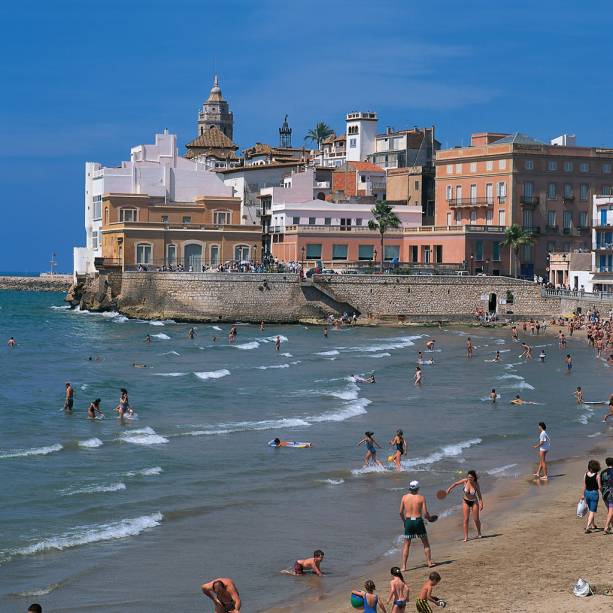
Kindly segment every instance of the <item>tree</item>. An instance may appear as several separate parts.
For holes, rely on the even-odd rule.
[[[392,228],[397,228],[401,225],[401,221],[393,211],[392,206],[385,201],[380,201],[370,210],[374,218],[368,221],[368,228],[373,231],[378,231],[380,235],[381,274],[383,273],[384,257],[384,236],[388,229]]]
[[[325,122],[320,122],[316,124],[315,128],[308,130],[307,134],[305,137],[305,141],[316,142],[318,149],[320,149],[322,141],[335,133]]]
[[[515,276],[517,276],[517,266],[520,248],[525,245],[532,245],[535,241],[533,234],[524,230],[521,226],[514,224],[505,230],[505,238],[501,245],[509,247],[509,276],[513,276],[513,262],[516,261],[516,267]]]

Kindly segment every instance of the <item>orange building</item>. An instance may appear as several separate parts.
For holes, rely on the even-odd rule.
[[[384,169],[370,162],[358,162],[350,161],[337,168],[332,173],[332,191],[331,198],[326,198],[334,201],[359,198],[370,198],[373,202],[377,200],[385,200],[386,196],[386,174]]]
[[[613,179],[613,150],[575,146],[574,137],[565,136],[546,144],[519,133],[507,134],[486,132],[472,135],[470,146],[438,151],[436,155],[435,202],[435,226],[494,225],[505,227],[516,224],[533,233],[536,241],[534,246],[525,246],[520,254],[522,275],[545,274],[547,252],[589,248],[591,223],[590,204],[593,195],[612,193]],[[481,256],[485,260],[492,255],[486,251]]]

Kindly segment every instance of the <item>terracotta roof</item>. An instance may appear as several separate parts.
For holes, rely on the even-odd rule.
[[[192,159],[196,158],[200,156],[213,157],[219,160],[235,160],[239,159],[234,151],[227,149],[206,148],[195,151],[189,148],[184,157],[187,159]]]
[[[344,164],[336,169],[334,169],[342,172],[346,172],[351,170],[364,171],[369,171],[385,173],[385,170],[379,166],[370,162],[361,162],[349,161]]]
[[[338,136],[334,134],[322,140],[322,144],[329,144],[335,141],[337,141],[346,140],[346,136],[345,134],[339,135]]]
[[[212,126],[192,141],[186,145],[186,148],[229,149],[234,150],[238,149],[238,146],[218,128],[216,126]]]

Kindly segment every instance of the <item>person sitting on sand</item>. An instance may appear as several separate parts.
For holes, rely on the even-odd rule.
[[[481,530],[480,511],[483,511],[483,498],[479,486],[477,473],[473,470],[469,470],[465,478],[460,479],[447,488],[447,495],[458,486],[463,485],[463,518],[464,542],[468,542],[468,531],[470,515],[472,510],[474,523],[477,530],[477,537],[482,539]]]
[[[104,417],[100,407],[101,398],[97,398],[91,403],[88,408],[87,413],[88,418],[95,419],[97,413],[100,417]]]
[[[382,448],[380,444],[374,439],[374,433],[367,430],[364,434],[364,438],[356,445],[359,446],[366,444],[367,452],[364,458],[364,468],[371,464],[376,465],[382,466],[382,463],[377,459],[376,455],[377,451],[376,448]]]
[[[292,574],[297,575],[304,575],[306,571],[310,571],[319,576],[324,575],[320,567],[325,555],[323,551],[318,549],[313,552],[313,557],[295,561]]]
[[[423,517],[431,522],[436,517],[431,517],[428,511],[425,497],[419,493],[419,482],[415,480],[410,482],[409,487],[409,493],[403,496],[400,505],[400,516],[404,524],[404,540],[402,552],[402,570],[406,572],[410,549],[411,541],[415,538],[419,538],[422,542],[427,566],[431,568],[434,564],[431,559],[431,550]]]
[[[213,601],[215,609],[215,613],[240,613],[241,605],[241,599],[236,585],[233,580],[226,578],[219,578],[201,585],[202,592]]]
[[[374,593],[376,589],[375,583],[371,580],[367,580],[364,584],[364,591],[354,590],[351,594],[362,599],[364,603],[363,608],[364,613],[376,613],[379,608],[383,613],[387,613],[386,609],[382,602],[379,601],[379,597]]]
[[[433,589],[441,582],[441,577],[439,573],[435,572],[431,572],[427,580],[423,586],[416,601],[416,610],[420,613],[433,613],[429,603],[431,602],[440,607],[446,607],[446,602],[438,598],[433,595]]]
[[[390,582],[390,592],[387,601],[388,604],[393,601],[392,613],[403,613],[406,607],[407,602],[409,598],[409,588],[405,581],[401,571],[399,567],[395,566],[390,569],[390,574],[392,575],[392,579]]]

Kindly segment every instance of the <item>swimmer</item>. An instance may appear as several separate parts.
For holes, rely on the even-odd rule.
[[[236,585],[233,580],[226,578],[219,578],[210,582],[201,585],[202,592],[213,601],[215,608],[215,613],[240,613],[241,605],[241,599]]]
[[[514,342],[518,341],[517,327],[514,324],[512,327],[512,338]]]
[[[446,607],[446,602],[432,595],[433,589],[441,582],[441,575],[437,572],[432,572],[423,586],[416,601],[416,610],[420,613],[433,613],[429,603],[432,602],[438,607]]]
[[[74,398],[74,391],[70,383],[66,381],[65,388],[65,401],[63,409],[68,413],[72,413]]]
[[[8,346],[12,348],[16,346],[17,344],[15,339],[12,336],[8,339],[7,344]]]
[[[522,344],[523,352],[521,356],[519,356],[525,359],[532,359],[532,347],[527,344],[527,343],[523,342]]]
[[[379,600],[379,596],[374,593],[376,589],[375,583],[371,580],[367,580],[364,584],[364,591],[356,590],[352,591],[352,596],[357,596],[363,600],[363,609],[364,613],[376,613],[379,608],[384,613],[388,613],[382,602]]]
[[[608,406],[609,411],[608,413],[604,415],[602,420],[603,422],[607,422],[609,418],[613,418],[613,394],[612,394],[609,399]]]
[[[470,337],[468,337],[465,344],[468,358],[472,358],[474,349],[472,342]]]
[[[493,388],[490,393],[489,396],[490,400],[494,403],[496,402],[497,398],[497,394],[495,389]]]
[[[377,451],[376,448],[382,448],[380,444],[374,439],[374,433],[369,431],[364,433],[364,437],[356,446],[366,445],[367,452],[364,458],[364,468],[371,464],[376,465],[383,466],[381,462],[377,459],[376,455]]]
[[[567,354],[565,358],[565,362],[567,367],[567,373],[570,374],[572,369],[572,358],[570,354]]]
[[[583,392],[581,386],[577,386],[576,390],[573,395],[575,396],[576,400],[576,401],[578,405],[583,404],[584,400],[584,397]]]
[[[144,339],[146,343],[151,343],[152,341],[150,334],[146,334],[145,339]]]
[[[434,349],[435,343],[435,339],[431,339],[426,342],[426,346],[427,350],[431,351]]]
[[[280,336],[277,336],[275,340],[275,349],[278,353],[280,350],[281,344],[281,340]]]
[[[394,447],[395,447],[395,451],[393,461],[399,471],[401,468],[401,461],[402,455],[405,455],[407,451],[407,444],[405,438],[404,440],[403,431],[399,429],[396,433],[395,437],[388,443]]]
[[[138,363],[134,363],[131,365],[135,368],[147,368],[148,366],[146,364]]]
[[[328,327],[326,324],[323,329],[323,334],[324,338],[328,338]]]
[[[422,372],[421,368],[417,365],[414,377],[414,383],[416,386],[421,385],[422,381]]]
[[[95,419],[97,413],[100,417],[105,417],[100,408],[100,403],[102,399],[98,398],[91,402],[88,408],[87,413],[88,418]]]
[[[546,356],[545,350],[543,349],[542,349],[539,355],[539,358],[541,362],[545,362]]]
[[[260,324],[260,331],[264,331],[265,328],[264,321],[261,321]]]
[[[271,445],[269,446],[277,448],[283,447],[287,447],[292,446],[290,441],[282,441],[278,438],[274,438]],[[308,447],[312,447],[312,443],[301,443],[302,446]]]
[[[362,383],[371,384],[376,383],[376,380],[374,374],[367,377],[363,377],[354,375],[351,375],[355,382]]]
[[[532,401],[528,401],[521,399],[520,395],[518,393],[515,398],[509,402],[515,405],[522,405],[527,404],[536,405],[537,403]]]
[[[423,363],[424,359],[423,353],[420,350],[418,353],[418,363]]]
[[[195,330],[193,327],[189,329],[188,334],[188,338],[191,340],[193,340],[195,336]]]
[[[212,337],[212,342],[216,343],[215,342],[217,341],[217,337],[215,336]]]
[[[306,570],[310,570],[315,574],[319,576],[324,575],[320,568],[324,558],[324,552],[318,549],[313,552],[313,557],[295,561],[292,574],[297,576],[304,575]]]
[[[395,566],[391,568],[390,572],[392,579],[390,582],[390,592],[386,603],[394,602],[393,603],[392,613],[400,613],[404,612],[409,596],[409,588],[405,581],[400,569],[400,568]]]
[[[500,362],[501,360],[501,358],[500,351],[496,351],[496,356],[495,354],[494,362]]]

